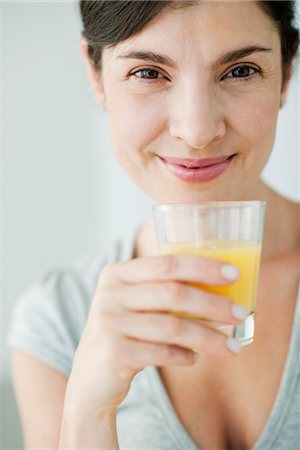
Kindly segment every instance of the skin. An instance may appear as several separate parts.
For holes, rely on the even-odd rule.
[[[218,330],[187,319],[165,313],[178,310],[228,324],[241,322],[233,317],[232,300],[193,288],[186,282],[202,282],[213,285],[231,283],[222,276],[222,261],[181,255],[158,257],[152,220],[142,227],[136,238],[135,259],[106,267],[101,273],[86,325],[77,350],[69,379],[63,379],[40,362],[30,360],[19,353],[15,354],[14,363],[15,384],[28,446],[87,448],[103,446],[118,449],[115,425],[116,409],[127,394],[134,375],[147,365],[157,365],[178,413],[189,433],[202,448],[251,448],[264,425],[279,384],[287,350],[297,291],[298,275],[299,231],[297,225],[298,206],[279,196],[261,181],[260,174],[272,151],[278,111],[287,91],[288,83],[282,84],[280,44],[279,36],[271,21],[254,2],[207,2],[181,9],[166,9],[138,35],[109,49],[104,49],[101,73],[95,71],[88,58],[86,44],[82,39],[81,48],[97,103],[108,111],[113,149],[120,164],[137,185],[157,202],[194,202],[212,200],[263,199],[268,201],[261,274],[258,298],[256,342],[239,353],[229,349],[227,337]],[[206,183],[185,183],[166,170],[158,155],[189,158],[203,158],[234,154],[236,155],[222,175]],[[155,62],[120,57],[124,52],[145,50],[166,55],[174,61],[175,67]],[[217,63],[226,52],[250,45],[258,45],[271,51],[254,53],[226,64]],[[229,75],[234,68],[245,65],[256,69],[247,80],[232,79]],[[150,68],[160,73],[159,78],[150,82],[132,74],[144,68]],[[188,421],[193,416],[197,424],[206,419],[209,423],[198,432]],[[43,424],[54,418],[60,426],[47,432]],[[36,397],[35,385],[24,381],[38,375],[40,391]],[[244,423],[240,416],[241,406],[249,404]],[[201,364],[193,361],[194,350],[201,355]],[[204,394],[212,389],[216,396],[207,399]],[[54,400],[51,393],[57,391],[65,393]],[[274,342],[277,350],[272,361],[264,356],[274,354]],[[268,389],[257,381],[268,379]],[[37,415],[41,426],[33,428]],[[218,432],[210,433],[209,422]],[[255,403],[255,397],[260,400],[259,409]],[[235,430],[232,437],[227,430]]]
[[[144,29],[142,33],[103,52],[103,70],[98,81],[98,74],[93,74],[95,94],[99,102],[104,102],[109,117],[113,149],[120,164],[141,189],[157,202],[173,202],[180,201],[193,202],[226,199],[230,200],[256,198],[264,189],[260,181],[260,174],[268,159],[273,145],[278,110],[285,93],[282,89],[280,42],[278,33],[270,21],[254,2],[218,2],[204,2],[199,5],[171,11],[167,8],[158,20]],[[234,153],[238,155],[225,173],[212,182],[200,185],[196,183],[188,184],[177,179],[168,172],[157,156],[201,158],[229,155]],[[156,63],[120,58],[125,52],[144,49],[168,56],[175,62],[176,68]],[[271,49],[271,52],[259,52],[225,65],[215,64],[227,51],[256,44]],[[251,79],[222,78],[234,68],[247,63],[250,67],[260,69],[263,73],[252,73]],[[166,77],[148,81],[129,74],[140,69],[150,67]],[[135,132],[131,133],[134,122]]]

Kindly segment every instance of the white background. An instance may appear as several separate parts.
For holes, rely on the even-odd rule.
[[[1,449],[21,447],[21,441],[9,379],[8,357],[5,345],[6,335],[13,305],[19,294],[48,268],[65,263],[81,255],[95,252],[105,242],[110,241],[143,221],[151,212],[151,201],[142,194],[121,171],[114,160],[109,144],[107,118],[98,110],[93,98],[79,53],[79,42],[81,26],[76,5],[71,2],[2,2],[1,7],[1,140],[1,161],[2,239],[1,243],[2,271],[1,369],[2,411]],[[275,149],[263,176],[275,189],[293,200],[299,200],[299,81],[299,67],[293,80],[287,103],[280,114]]]

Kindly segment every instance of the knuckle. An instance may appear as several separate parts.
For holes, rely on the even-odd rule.
[[[215,304],[216,311],[218,309],[224,318],[224,319],[231,318],[232,306],[232,301],[228,298],[224,296],[220,296],[222,297],[217,298]]]
[[[168,315],[167,316],[165,320],[165,328],[167,335],[175,338],[179,336],[181,334],[182,330],[182,319],[175,315],[170,315],[172,314]]]
[[[226,312],[229,318],[230,316],[231,318],[232,313],[232,309],[233,303],[229,298],[225,297],[223,297],[222,300],[223,301],[224,309]]]
[[[211,295],[209,299],[208,299],[211,306],[213,307],[214,311],[216,311],[222,314],[229,315],[231,315],[231,310],[232,304],[231,300],[227,297],[218,295]]]
[[[164,289],[164,294],[168,300],[169,300],[173,303],[180,303],[180,302],[182,298],[184,288],[182,284],[174,282],[170,282],[165,284]]]
[[[167,361],[171,359],[173,353],[171,347],[166,345],[164,346],[156,346],[155,351],[156,355],[160,361]]]
[[[113,264],[109,264],[105,266],[104,266],[101,271],[98,282],[98,289],[99,289],[103,286],[107,285],[108,284],[113,280],[115,279],[115,268]]]
[[[109,264],[105,266],[104,266],[101,272],[101,276],[106,278],[110,278],[114,275],[115,271],[115,268],[113,264]]]
[[[197,338],[197,343],[194,347],[200,351],[208,354],[215,351],[214,349],[218,346],[216,335],[217,333],[212,329],[206,325],[199,324],[197,331],[195,335]]]
[[[158,272],[164,276],[170,276],[173,274],[174,270],[175,263],[175,259],[173,255],[165,255],[159,258],[159,262],[157,266],[157,269],[160,271]]]

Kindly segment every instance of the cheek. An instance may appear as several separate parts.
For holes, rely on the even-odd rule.
[[[121,93],[110,98],[108,105],[109,120],[112,146],[117,158],[123,166],[128,157],[136,161],[142,157],[144,150],[148,149],[148,145],[154,141],[161,131],[164,121],[162,109],[158,100],[154,95],[152,99],[146,98],[141,95],[135,94]],[[148,150],[155,150],[152,147]]]
[[[271,102],[266,99],[264,103],[258,99],[253,105],[252,103],[250,110],[249,125],[249,129],[255,141],[259,143],[257,139],[261,139],[261,141],[267,141],[273,138],[275,132],[278,112],[279,108],[279,101],[271,99]]]
[[[240,137],[246,148],[242,149],[250,159],[256,158],[257,162],[261,161],[265,161],[271,151],[275,136],[277,118],[279,109],[280,95],[276,94],[276,91],[269,90],[265,91],[261,90],[251,96],[248,100],[239,105],[235,105],[233,116],[231,116],[232,121],[237,125],[232,127],[237,131]]]

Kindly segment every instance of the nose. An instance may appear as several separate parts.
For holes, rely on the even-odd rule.
[[[204,149],[214,142],[220,140],[226,133],[226,127],[223,109],[215,94],[210,92],[209,88],[205,87],[200,88],[196,86],[193,89],[191,85],[181,91],[180,95],[174,103],[174,108],[170,107],[169,122],[169,132],[172,137],[182,141],[190,147],[197,149]]]

